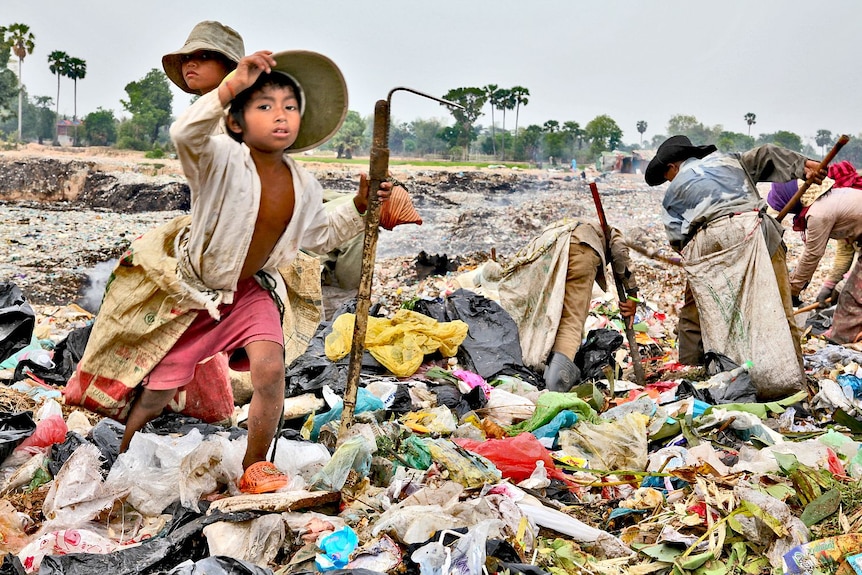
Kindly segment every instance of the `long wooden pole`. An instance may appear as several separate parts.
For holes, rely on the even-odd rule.
[[[817,170],[812,173],[779,213],[775,220],[780,222],[796,205],[800,200],[805,192],[814,182],[819,173],[828,167],[829,163],[833,160],[842,147],[849,142],[849,135],[841,135],[839,139],[829,152],[820,163]]]
[[[346,439],[350,428],[353,424],[365,340],[378,237],[378,228],[380,217],[380,203],[376,192],[388,176],[389,160],[388,138],[389,134],[389,104],[387,100],[377,100],[375,107],[372,146],[370,152],[368,208],[365,217],[365,226],[360,281],[358,289],[354,328],[348,368],[347,379],[343,399],[343,409],[338,436],[339,443]]]
[[[605,241],[607,260],[610,265],[614,278],[618,296],[621,301],[626,299],[627,295],[621,276],[615,269],[611,245],[611,230],[607,222],[598,190],[597,186],[593,181],[589,185],[594,200]],[[634,330],[624,318],[624,324],[626,337],[629,345],[636,381],[641,386],[645,386],[645,375]]]

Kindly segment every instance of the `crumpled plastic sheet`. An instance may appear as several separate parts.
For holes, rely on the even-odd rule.
[[[425,356],[438,351],[445,357],[451,357],[456,355],[458,347],[467,335],[468,324],[460,320],[441,322],[419,313],[400,308],[391,319],[368,317],[365,345],[371,355],[392,373],[399,377],[406,377],[414,374],[425,360]],[[355,314],[342,314],[332,323],[332,333],[326,337],[325,344],[326,355],[332,361],[337,361],[348,355],[351,350],[355,319]]]
[[[35,312],[26,299],[20,288],[12,282],[1,282],[0,287],[0,361],[4,360],[11,355],[27,346],[31,341],[36,318]]]

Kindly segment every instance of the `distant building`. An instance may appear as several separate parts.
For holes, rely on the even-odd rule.
[[[76,127],[78,130],[83,123],[79,120],[74,120],[62,119],[57,122],[57,128],[58,140],[61,146],[72,146],[74,143],[75,133]]]
[[[596,169],[603,172],[609,172],[614,171],[622,173],[644,173],[649,162],[655,155],[656,150],[636,150],[629,152],[615,150],[602,152],[596,162]]]

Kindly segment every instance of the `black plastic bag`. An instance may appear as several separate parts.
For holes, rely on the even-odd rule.
[[[398,385],[392,403],[388,409],[389,412],[399,415],[405,414],[413,410],[412,401],[409,391],[409,387],[405,385]]]
[[[103,418],[97,425],[93,427],[88,435],[87,439],[99,449],[103,460],[102,467],[104,474],[109,471],[119,455],[120,446],[125,430],[124,425],[110,418]]]
[[[256,565],[227,556],[211,556],[191,564],[181,564],[170,571],[167,575],[272,575],[273,572],[269,569],[262,568]]]
[[[0,575],[26,575],[26,571],[17,556],[11,553],[7,553],[3,558],[2,564],[0,564]]]
[[[620,369],[614,358],[614,353],[623,343],[623,335],[611,329],[602,328],[590,331],[585,341],[578,350],[575,356],[574,363],[580,370],[582,380],[598,380],[605,379],[603,368],[610,365],[617,377],[620,373]]]
[[[247,431],[237,427],[225,428],[227,427],[207,423],[197,418],[180,413],[166,412],[144,425],[143,431],[147,433],[153,433],[159,435],[184,435],[196,429],[205,437],[217,433],[229,431],[229,439],[233,440],[247,435]]]
[[[67,381],[74,372],[83,355],[92,330],[92,324],[86,326],[72,331],[68,335],[55,346],[53,360],[56,366],[55,372]]]
[[[48,455],[47,468],[51,475],[55,477],[66,462],[78,448],[85,444],[89,443],[85,438],[75,431],[68,431],[65,438],[64,442],[52,444]]]
[[[286,382],[285,397],[294,397],[312,391],[320,390],[324,385],[328,385],[336,394],[343,395],[347,380],[347,374],[350,354],[336,362],[332,362],[325,354],[325,339],[331,332],[332,321],[325,321],[320,323],[305,353],[293,361],[286,369]],[[361,362],[361,371],[373,374],[383,374],[388,371],[378,362],[374,359],[366,349]],[[355,313],[356,301],[352,300],[339,308],[333,316],[333,320],[343,313]],[[368,312],[371,317],[377,312],[374,308]]]
[[[429,386],[429,391],[433,392],[436,396],[437,406],[445,406],[456,413],[459,418],[471,410],[469,405],[458,388],[453,384],[442,384],[438,385]]]
[[[23,440],[32,435],[36,428],[36,424],[32,418],[32,412],[26,411],[17,413],[7,412],[0,412],[0,463],[2,463]]]
[[[533,384],[537,384],[541,379],[524,365],[517,326],[514,320],[499,304],[472,291],[459,288],[442,302],[419,300],[414,307],[415,311],[441,321],[461,320],[468,325],[468,333],[464,341],[459,347],[457,357],[463,368],[481,376],[486,380],[492,380],[499,374],[513,375]]]
[[[20,381],[28,378],[28,375],[32,374],[36,378],[47,384],[61,386],[66,385],[67,379],[58,373],[55,368],[46,367],[29,359],[23,359],[18,362],[14,370],[13,381]]]
[[[39,571],[39,575],[92,575],[98,573],[116,575],[154,575],[164,573],[187,560],[197,561],[208,556],[208,547],[202,531],[205,526],[220,521],[244,521],[256,518],[259,514],[255,512],[217,513],[205,517],[175,505],[168,508],[167,513],[174,509],[173,521],[165,534],[145,540],[138,546],[119,550],[109,554],[76,553],[65,555],[49,555],[44,558]]]
[[[36,316],[34,311],[16,284],[9,282],[1,282],[0,287],[0,362],[4,361],[18,351],[29,345],[32,339]]]
[[[495,566],[495,572],[499,573],[507,569],[510,574],[519,573],[526,575],[548,575],[548,572],[535,565],[523,564],[517,552],[509,542],[499,539],[488,539],[486,542],[486,554],[487,558],[486,563],[490,563]]]
[[[744,372],[733,381],[722,389],[712,388],[701,390],[707,392],[707,399],[702,400],[714,405],[732,403],[757,403],[756,390],[749,373]],[[720,353],[709,350],[704,355],[704,362],[706,373],[710,376],[735,369],[740,366],[730,358]]]

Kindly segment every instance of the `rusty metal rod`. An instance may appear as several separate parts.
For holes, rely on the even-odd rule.
[[[345,440],[350,428],[353,424],[362,358],[364,351],[371,291],[379,230],[380,204],[377,194],[380,184],[388,177],[389,155],[388,143],[389,121],[389,100],[378,100],[375,105],[373,136],[370,154],[368,206],[365,217],[365,227],[360,277],[355,314],[355,321],[346,382],[343,400],[343,408],[338,436],[339,443]]]
[[[589,185],[597,211],[604,238],[606,249],[607,262],[611,267],[619,300],[623,301],[628,297],[620,274],[616,272],[611,246],[611,229],[606,219],[598,189],[596,183],[592,182]],[[625,333],[629,345],[636,382],[641,386],[645,386],[645,374],[635,333],[627,318],[623,318]]]

